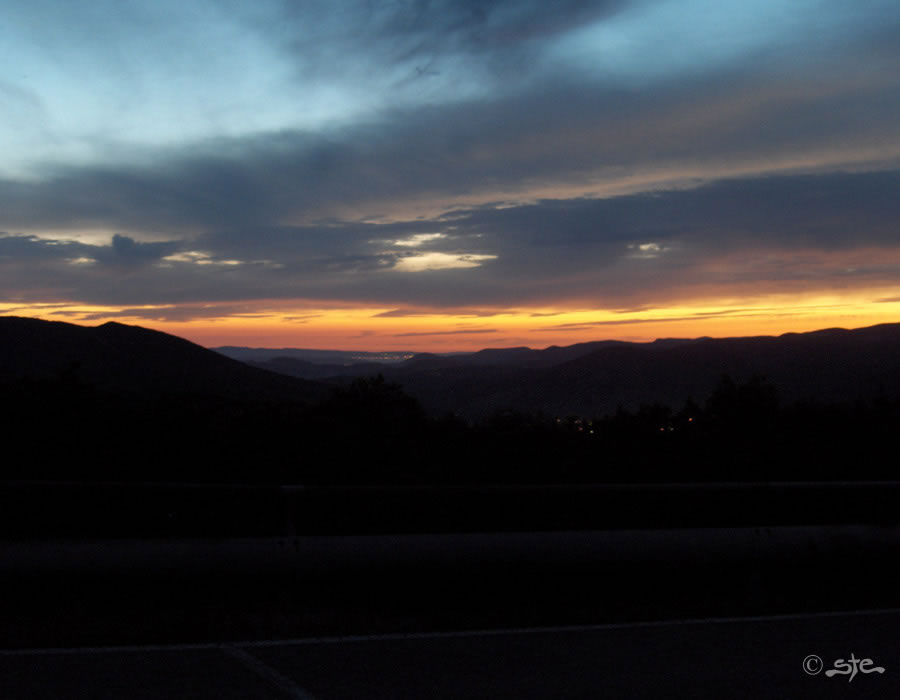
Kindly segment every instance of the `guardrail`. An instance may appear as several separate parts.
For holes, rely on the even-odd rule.
[[[900,557],[900,527],[844,526],[660,529],[557,532],[458,533],[197,539],[59,540],[0,542],[0,573],[33,574],[149,574],[189,577],[204,574],[242,574],[254,576],[291,572],[309,576],[417,571],[466,570],[477,572],[547,569],[559,572],[575,570],[586,573],[649,565],[708,566],[712,564],[770,568],[785,564],[818,567],[855,561],[888,562]]]
[[[541,486],[399,487],[129,483],[60,483],[16,482],[0,484],[0,540],[156,538],[221,538],[486,532],[525,532],[862,525],[882,527],[900,524],[900,482],[760,483]]]

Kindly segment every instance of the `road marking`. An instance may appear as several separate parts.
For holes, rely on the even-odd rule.
[[[390,633],[261,640],[247,640],[224,643],[201,643],[55,648],[0,649],[0,657],[118,653],[163,652],[217,650],[304,645],[349,643],[373,641],[393,641],[516,635],[535,635],[547,633],[571,633],[636,628],[674,627],[684,625],[725,624],[811,620],[826,618],[858,617],[900,614],[900,608],[878,609],[735,617],[697,618],[580,625],[484,629],[411,633]]]
[[[282,674],[255,656],[240,648],[224,644],[221,649],[225,654],[237,660],[254,673],[272,686],[295,700],[316,700],[313,696],[298,686],[293,680]]]
[[[864,610],[735,617],[703,618],[652,621],[516,628],[507,628],[411,633],[393,633],[321,637],[275,640],[248,640],[234,645],[246,648],[365,642],[417,640],[476,637],[492,637],[510,635],[522,635],[568,633],[640,628],[674,627],[684,625],[727,624],[805,620],[824,618],[871,616],[900,614],[900,607],[874,610]]]

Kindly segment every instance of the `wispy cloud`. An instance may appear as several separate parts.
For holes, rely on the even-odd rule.
[[[553,200],[503,208],[479,207],[456,211],[451,221],[434,218],[430,225],[447,233],[407,252],[388,252],[383,242],[400,238],[421,220],[374,224],[336,221],[316,225],[224,228],[180,240],[144,242],[119,234],[104,245],[59,238],[7,234],[0,237],[0,292],[35,302],[57,301],[62,288],[69,300],[128,306],[265,299],[337,301],[398,306],[384,315],[408,315],[411,300],[426,310],[497,309],[579,304],[632,309],[705,295],[712,289],[740,296],[750,289],[824,291],[839,283],[845,289],[891,285],[900,280],[900,252],[894,223],[900,218],[900,170],[869,173],[780,176],[719,181],[695,187],[601,199]]]
[[[498,329],[459,329],[450,331],[430,331],[412,332],[393,334],[393,337],[406,337],[460,335],[499,333]]]

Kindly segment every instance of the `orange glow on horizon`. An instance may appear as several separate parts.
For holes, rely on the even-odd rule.
[[[315,307],[283,302],[241,303],[249,311],[234,312],[234,305],[188,305],[127,308],[68,304],[0,304],[0,314],[26,316],[90,325],[113,321],[147,327],[180,336],[207,347],[234,345],[257,347],[287,347],[373,351],[392,350],[450,352],[525,345],[536,348],[605,339],[645,342],[664,337],[724,337],[783,334],[832,327],[855,328],[900,320],[900,295],[895,287],[826,295],[771,295],[748,299],[712,299],[633,309],[536,308],[457,310],[375,308],[352,305]]]

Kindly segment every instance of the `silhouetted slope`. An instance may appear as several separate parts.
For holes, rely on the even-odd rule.
[[[633,410],[644,404],[660,403],[678,407],[689,398],[700,400],[712,393],[723,374],[741,383],[759,374],[776,387],[782,404],[805,400],[832,403],[900,396],[900,324],[884,324],[855,330],[834,329],[770,336],[735,338],[662,339],[649,343],[601,341],[535,350],[528,348],[488,349],[464,355],[444,356],[422,353],[398,365],[315,365],[287,359],[266,363],[264,367],[298,377],[320,378],[382,374],[419,400],[434,415],[453,413],[478,420],[505,410],[553,415],[598,416],[615,412],[620,407]]]
[[[597,351],[626,344],[622,341],[605,340],[580,343],[568,346],[551,346],[542,350],[535,350],[526,348],[509,350],[501,349],[493,349],[483,350],[465,358],[466,364],[487,366],[498,364],[504,364],[527,368],[543,368],[555,366]]]
[[[605,340],[580,343],[565,347],[553,346],[541,350],[525,347],[503,348],[490,348],[471,353],[446,356],[427,353],[418,354],[392,370],[400,373],[414,371],[428,370],[432,371],[461,368],[490,367],[542,368],[555,366],[604,348],[629,344],[622,341]]]
[[[894,447],[900,409],[900,325],[769,337],[606,345],[573,360],[542,369],[507,365],[443,366],[432,371],[413,361],[374,379],[343,380],[332,388],[257,370],[166,334],[115,324],[92,328],[14,318],[0,318],[0,439],[11,457],[4,465],[5,479],[214,481],[322,484],[567,483],[700,481],[896,479],[894,463],[882,456]],[[445,414],[448,410],[484,420],[475,426]],[[325,398],[304,403],[295,400],[321,392]],[[795,398],[815,398],[819,403],[796,403]],[[402,391],[390,374],[406,384]]]
[[[709,394],[723,373],[743,382],[755,374],[763,376],[777,388],[780,400],[786,404],[805,399],[829,403],[874,398],[881,394],[894,396],[900,393],[900,325],[893,324],[855,330],[834,329],[775,337],[711,339],[654,350],[640,346],[612,348],[583,357],[561,366],[545,378],[544,388],[556,387],[556,395],[585,413],[611,411],[618,404],[634,407],[641,403],[656,402],[678,404],[690,396],[698,399]]]
[[[211,395],[237,399],[269,399],[311,401],[326,395],[326,389],[315,383],[287,377],[248,366],[178,337],[140,327],[109,323],[95,327],[17,317],[0,317],[0,381],[33,380],[52,380],[67,376],[104,391],[154,396],[177,393]]]
[[[698,401],[710,394],[723,374],[744,382],[757,373],[776,386],[782,401],[814,400],[828,403],[900,395],[900,323],[853,330],[833,329],[774,337],[678,340],[641,344],[612,342],[592,351],[589,344],[536,351],[523,366],[523,352],[517,349],[505,358],[501,351],[490,351],[497,363],[443,362],[443,358],[426,362],[409,362],[397,368],[385,369],[385,377],[397,382],[435,414],[450,411],[473,418],[483,418],[501,409],[555,415],[601,415],[615,412],[619,406],[634,410],[642,404],[661,403],[678,406],[691,396]]]
[[[255,348],[239,346],[218,346],[210,349],[233,359],[248,363],[269,361],[276,358],[289,358],[316,364],[326,364],[342,366],[365,363],[396,363],[413,356],[412,352],[397,351],[379,352],[372,352],[356,350],[331,350],[300,348]]]

